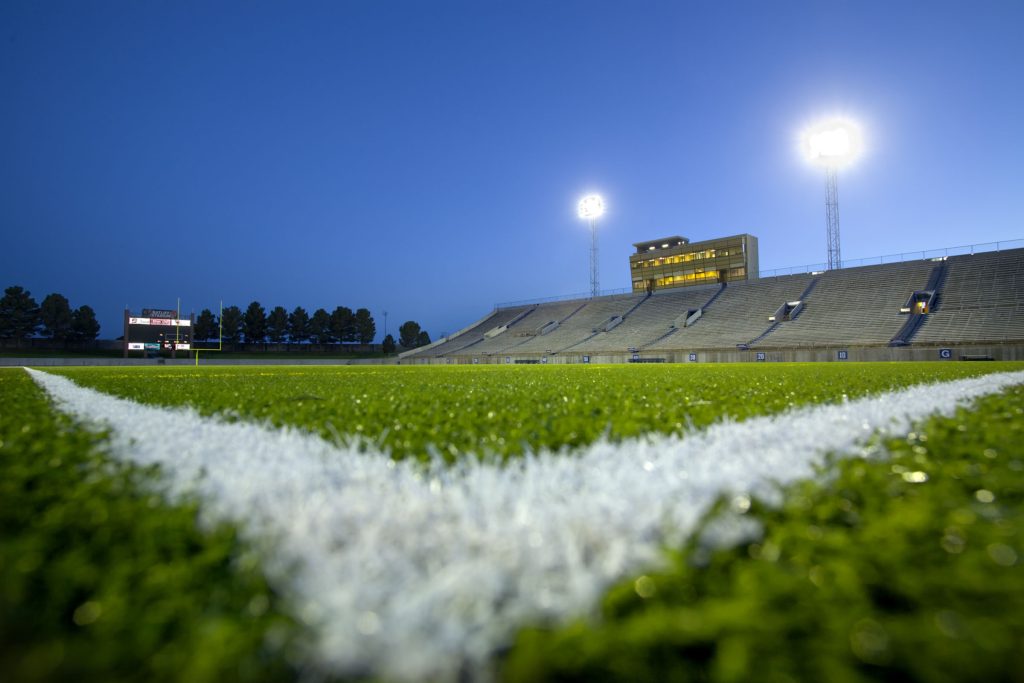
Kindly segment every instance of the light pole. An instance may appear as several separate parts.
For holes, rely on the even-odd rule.
[[[387,335],[387,321],[388,313],[386,310],[382,311],[384,316],[384,336],[386,339]]]
[[[825,200],[827,255],[827,267],[829,270],[842,268],[840,243],[838,192],[837,178],[838,170],[852,163],[860,153],[861,146],[859,128],[853,122],[843,119],[833,119],[817,125],[804,134],[804,143],[805,153],[809,161],[825,169],[826,181],[826,196]]]
[[[598,256],[598,246],[596,226],[596,221],[605,211],[604,201],[599,194],[589,194],[580,199],[577,206],[578,217],[588,221],[591,232],[590,269],[590,289],[592,298],[600,295]]]

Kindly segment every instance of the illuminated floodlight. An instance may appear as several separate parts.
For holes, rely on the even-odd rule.
[[[862,151],[862,141],[859,127],[853,122],[847,119],[835,118],[818,124],[805,131],[803,138],[804,153],[809,162],[829,168],[842,168],[854,162]]]
[[[838,170],[849,165],[855,161],[862,151],[862,143],[859,125],[849,120],[841,118],[833,118],[822,122],[806,130],[802,137],[805,156],[809,162],[824,168],[826,177],[826,197],[825,201],[827,256],[827,268],[830,270],[842,267],[840,247],[838,194],[837,174]]]
[[[579,218],[586,220],[593,220],[598,218],[604,214],[605,210],[603,198],[597,194],[585,195],[578,203],[577,208]]]

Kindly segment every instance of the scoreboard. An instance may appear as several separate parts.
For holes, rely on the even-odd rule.
[[[179,319],[177,311],[165,309],[152,309],[146,308],[137,316],[125,310],[125,330],[124,339],[126,356],[128,351],[157,351],[161,350],[180,351],[187,351],[191,349],[192,319]]]

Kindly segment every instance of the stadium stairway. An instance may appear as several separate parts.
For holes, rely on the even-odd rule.
[[[913,340],[913,346],[972,343],[1004,343],[1024,340],[1024,249],[1013,249],[996,252],[986,252],[949,257],[946,262],[948,269],[942,292],[941,307],[925,316],[927,320],[919,329]]]
[[[779,320],[775,320],[766,330],[759,335],[742,346],[746,348],[750,348],[767,337],[779,327],[785,321]],[[808,285],[797,300],[805,305],[820,279],[815,277]],[[796,316],[799,317],[799,311]]]
[[[629,315],[650,298],[651,294],[649,291],[644,297],[621,314],[611,316],[601,325],[592,329],[591,334],[579,341],[557,350],[555,353],[562,353],[582,344],[602,334],[607,334],[623,322]]]
[[[779,301],[793,300],[803,291],[812,278],[810,274],[796,274],[755,281],[730,283],[713,306],[702,315],[696,324],[681,329],[675,334],[648,346],[645,350],[681,351],[698,349],[729,348],[735,349],[737,345],[755,337],[764,331],[766,318],[776,311]]]
[[[557,329],[582,310],[587,305],[586,301],[575,300],[566,302],[558,302],[539,305],[536,310],[536,315],[532,316],[530,325],[522,326],[517,325],[518,329],[510,329],[503,335],[485,340],[472,348],[473,354],[488,355],[498,355],[515,350],[536,338]]]
[[[910,345],[914,337],[927,321],[929,315],[938,311],[941,297],[941,290],[945,280],[947,271],[947,263],[943,261],[934,267],[930,275],[924,291],[932,291],[934,295],[930,311],[926,314],[909,314],[908,318],[898,333],[890,340],[889,345],[895,347]]]
[[[681,330],[683,328],[672,324],[669,330],[656,338],[646,343],[635,347],[639,350],[643,350],[667,339]],[[725,290],[727,286],[727,282],[722,282],[720,286],[715,292],[703,305],[699,307],[703,315],[722,294]],[[700,323],[698,319],[694,324]]]
[[[588,342],[602,336],[606,337],[611,335],[620,336],[615,334],[617,330],[620,334],[624,328],[620,326],[625,324],[627,320],[632,320],[631,315],[644,304],[650,300],[653,294],[649,291],[640,300],[619,316],[616,316],[608,322],[613,325],[604,329],[597,329],[591,334],[578,342],[559,350],[558,353],[569,351],[584,345]],[[617,345],[613,343],[612,348],[618,349],[621,344]]]
[[[918,260],[891,264],[853,267],[827,271],[819,276],[819,281],[796,320],[789,321],[775,329],[770,336],[758,345],[762,348],[803,348],[845,346],[886,346],[906,321],[906,316],[899,311],[905,305],[908,293],[920,289],[935,265],[932,261]]]
[[[564,319],[557,327],[546,334],[532,337],[515,349],[517,353],[554,354],[593,336],[615,318],[620,317],[636,304],[636,295],[629,294],[616,296],[587,299],[581,307],[570,316]]]
[[[522,306],[496,310],[476,324],[469,327],[437,343],[411,354],[418,358],[439,357],[460,353],[464,349],[480,343],[485,339],[485,333],[497,327],[504,325],[517,318],[538,305],[534,304],[526,306]]]

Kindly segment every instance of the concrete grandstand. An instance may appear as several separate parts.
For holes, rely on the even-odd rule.
[[[474,324],[431,345],[402,354],[402,363],[538,363],[659,362],[945,359],[1024,359],[1024,247],[765,277],[747,282],[732,282],[641,293],[500,306]]]

